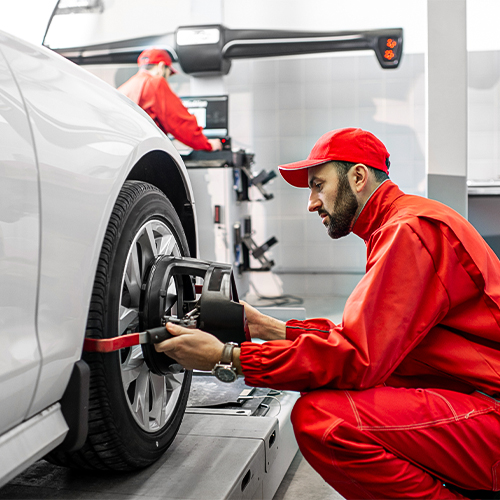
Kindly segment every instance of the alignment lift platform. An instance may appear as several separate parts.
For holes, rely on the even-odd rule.
[[[211,500],[262,499],[271,500],[276,492],[298,449],[290,421],[290,414],[299,393],[283,392],[271,397],[266,396],[270,391],[258,389],[252,394],[263,399],[248,400],[241,407],[237,397],[243,393],[244,397],[251,389],[243,385],[241,378],[225,390],[217,386],[220,382],[210,375],[195,374],[193,378],[194,400],[190,402],[179,431],[171,446],[159,461],[146,469],[135,473],[93,473],[76,471],[53,465],[41,460],[0,489],[0,499],[89,499],[104,498],[156,500]],[[212,403],[207,395],[217,393],[216,400],[228,403]]]
[[[298,449],[290,420],[290,413],[299,394],[247,388],[240,379],[225,391],[220,387],[222,383],[210,376],[195,376],[192,395],[179,435],[172,451],[180,462],[168,472],[174,477],[166,498],[209,499],[272,499]],[[246,398],[248,393],[256,397],[239,406],[230,403],[240,401],[240,397]],[[217,405],[209,402],[211,393],[221,400],[227,400]],[[192,477],[185,484],[175,478]]]
[[[299,393],[246,387],[243,377],[231,384],[224,384],[206,372],[195,372],[185,415],[179,431],[171,446],[160,460],[144,470],[133,473],[96,473],[76,471],[52,465],[42,459],[0,489],[0,499],[76,499],[80,500],[102,498],[157,500],[201,500],[272,499],[298,450],[290,419],[290,415]],[[295,310],[294,317],[306,316],[303,308],[269,308],[266,313],[284,319],[274,312],[281,309],[281,314],[289,314],[291,309]]]

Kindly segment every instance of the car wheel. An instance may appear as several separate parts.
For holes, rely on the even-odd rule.
[[[55,464],[91,469],[114,470],[132,470],[150,465],[162,455],[172,442],[180,426],[188,399],[192,373],[184,370],[177,364],[168,364],[159,372],[146,363],[141,345],[110,353],[84,353],[83,359],[89,364],[91,371],[88,438],[82,449],[74,453],[52,452],[47,459]],[[145,325],[141,312],[141,287],[154,260],[160,255],[189,256],[187,240],[177,213],[165,195],[151,184],[135,181],[127,181],[120,193],[109,222],[97,269],[87,326],[86,335],[93,338],[107,338],[134,332],[157,325]],[[182,281],[170,280],[166,294],[171,297],[182,294]],[[173,299],[165,312],[172,316],[183,315],[177,309],[178,303]]]

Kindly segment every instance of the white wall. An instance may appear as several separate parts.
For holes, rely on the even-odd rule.
[[[53,10],[58,0],[0,0],[0,29],[30,42],[38,45],[42,43],[46,28]]]
[[[469,51],[492,51],[500,50],[500,38],[498,35],[498,20],[500,17],[500,2],[497,0],[467,0],[467,46]]]

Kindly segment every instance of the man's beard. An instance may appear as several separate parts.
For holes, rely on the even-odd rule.
[[[329,236],[333,239],[338,239],[349,234],[351,230],[354,218],[359,206],[358,202],[350,186],[347,175],[339,173],[339,179],[338,190],[333,213],[331,214],[324,210],[320,210],[319,213],[325,213],[329,216],[329,221],[327,225],[327,231]]]

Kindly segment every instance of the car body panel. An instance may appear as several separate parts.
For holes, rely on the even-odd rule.
[[[75,361],[80,359],[94,277],[102,243],[110,215],[119,192],[130,171],[141,158],[151,151],[164,151],[175,162],[184,181],[187,199],[192,202],[193,196],[186,170],[180,157],[175,149],[146,113],[106,83],[47,49],[34,46],[0,32],[0,44],[16,78],[24,98],[34,139],[40,175],[40,186],[42,225],[40,277],[37,324],[42,363],[38,386],[28,416],[36,414],[62,397]]]
[[[0,133],[2,140],[0,152],[0,340],[2,347],[0,351],[0,435],[24,419],[33,397],[40,366],[40,353],[35,330],[40,238],[40,219],[38,181],[38,173],[28,119],[21,95],[4,56],[0,50]]]
[[[56,446],[63,441],[68,431],[68,426],[62,413],[60,404],[56,403],[48,408],[4,434],[0,438],[0,457],[8,457],[8,460],[3,460],[0,476],[0,487],[37,460],[43,457]]]

